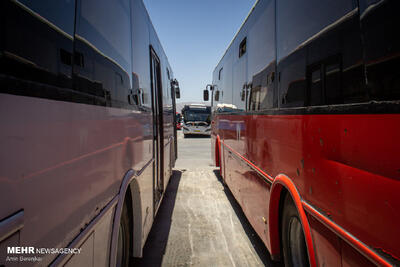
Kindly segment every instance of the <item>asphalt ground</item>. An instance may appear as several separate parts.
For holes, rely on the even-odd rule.
[[[183,138],[182,132],[178,130],[178,159],[163,200],[144,248],[143,258],[134,260],[134,266],[277,266],[271,260],[267,249],[252,228],[238,204],[227,187],[222,184],[219,175],[218,169],[212,165],[210,148],[210,137],[195,137]]]

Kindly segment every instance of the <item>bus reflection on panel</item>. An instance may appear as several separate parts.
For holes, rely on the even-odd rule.
[[[67,0],[53,1],[3,0],[0,4],[1,29],[0,48],[0,141],[0,245],[3,256],[5,247],[34,247],[34,255],[41,261],[33,263],[43,266],[128,266],[131,256],[139,257],[169,180],[176,157],[175,94],[179,96],[179,88],[145,8],[141,0],[100,1],[86,0]],[[56,249],[63,248],[83,248],[78,254],[49,253],[37,254],[36,248]],[[6,257],[1,257],[0,265],[9,266]],[[18,256],[12,248],[7,256]]]
[[[221,99],[214,99],[212,121],[212,152],[222,177],[274,259],[282,259],[287,266],[339,266],[400,265],[399,227],[400,195],[400,143],[396,141],[400,136],[400,45],[398,33],[400,2],[396,0],[306,0],[258,0],[214,71],[211,89],[220,91]]]

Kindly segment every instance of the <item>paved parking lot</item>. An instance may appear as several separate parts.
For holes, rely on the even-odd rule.
[[[212,164],[210,153],[210,138],[199,137],[185,138],[179,131],[178,143],[179,149],[178,160],[175,167],[174,174],[170,181],[163,201],[144,249],[143,259],[136,259],[136,263],[140,266],[272,266],[269,253],[244,216],[240,207],[234,199],[230,192],[220,181],[217,170]]]

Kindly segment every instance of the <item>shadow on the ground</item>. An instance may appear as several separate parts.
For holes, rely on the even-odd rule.
[[[176,196],[180,181],[181,180],[182,172],[178,170],[173,170],[173,173],[171,177],[165,193],[164,198],[159,209],[148,237],[143,250],[143,258],[133,258],[133,266],[161,266],[163,257],[166,247],[170,230],[171,225],[171,221],[173,211],[175,204]]]
[[[279,262],[273,262],[271,258],[270,254],[263,242],[252,227],[250,223],[247,219],[241,207],[233,195],[228,187],[224,182],[222,178],[218,169],[213,171],[219,181],[224,187],[224,191],[242,226],[252,245],[254,249],[265,266],[272,266],[277,267],[283,266],[283,264]]]
[[[204,139],[202,138],[209,139],[210,137],[210,135],[206,135],[192,134],[188,134],[184,135],[184,138],[190,139],[188,138],[195,139]]]

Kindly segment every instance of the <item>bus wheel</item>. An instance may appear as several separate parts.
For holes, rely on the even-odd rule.
[[[128,207],[125,201],[123,208],[119,227],[118,236],[117,258],[116,262],[116,266],[119,267],[128,267],[130,263],[130,251],[132,250],[131,246],[132,242],[131,241],[132,231],[130,225],[130,220],[128,212]]]
[[[300,218],[297,211],[296,207],[291,198],[289,192],[286,196],[284,203],[284,208],[282,216],[282,239],[283,253],[285,266],[309,266],[308,253],[302,226]]]

